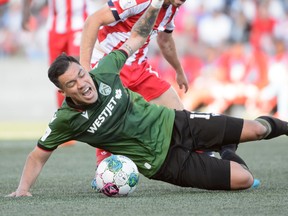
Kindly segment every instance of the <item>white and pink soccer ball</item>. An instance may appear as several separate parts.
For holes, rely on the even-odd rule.
[[[98,189],[108,196],[126,195],[131,194],[135,190],[139,180],[139,174],[138,169],[136,165],[132,160],[125,156],[119,155],[112,155],[101,162],[98,167],[96,171],[96,181]],[[102,191],[108,188],[110,192],[106,193]]]

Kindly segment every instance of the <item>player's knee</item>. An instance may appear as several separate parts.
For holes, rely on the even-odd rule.
[[[252,175],[248,170],[244,168],[239,164],[231,161],[231,190],[238,190],[250,188],[252,186],[253,182],[254,179]]]
[[[261,123],[257,121],[253,121],[255,125],[254,127],[255,133],[256,138],[257,136],[257,140],[259,140],[263,138],[267,132],[267,128],[261,124]]]
[[[241,139],[242,141],[259,140],[263,139],[263,138],[267,132],[267,128],[260,123],[260,122],[253,120],[245,120],[244,123],[244,135]]]
[[[166,107],[173,109],[179,110],[183,110],[184,108],[184,106],[182,102],[176,92],[171,86],[169,89],[157,98],[151,100],[148,102],[152,103],[165,106]]]

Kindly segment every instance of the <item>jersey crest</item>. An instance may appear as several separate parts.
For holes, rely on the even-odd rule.
[[[110,95],[112,90],[111,91],[111,87],[106,84],[101,82],[99,86],[99,90],[100,94],[105,95],[103,96],[107,96]]]

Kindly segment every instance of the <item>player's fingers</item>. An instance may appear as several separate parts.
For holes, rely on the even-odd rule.
[[[184,84],[185,88],[185,92],[186,94],[189,88],[189,85],[186,83]]]
[[[11,194],[5,195],[5,197],[16,197],[16,192],[12,192]]]
[[[26,196],[31,197],[32,197],[32,194],[29,192],[27,192]]]
[[[182,91],[183,87],[184,89],[185,94],[188,90],[188,84],[184,83],[180,84],[179,83],[179,87]]]
[[[17,194],[16,192],[16,197],[21,197],[26,196],[31,197],[33,195],[29,192],[28,192],[24,194]]]

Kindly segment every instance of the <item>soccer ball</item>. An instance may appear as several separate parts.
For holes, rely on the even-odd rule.
[[[136,186],[139,180],[139,173],[136,164],[132,160],[125,156],[119,155],[112,155],[101,162],[98,167],[96,171],[96,181],[98,189],[103,193],[108,196],[125,195],[131,194],[136,188]]]

